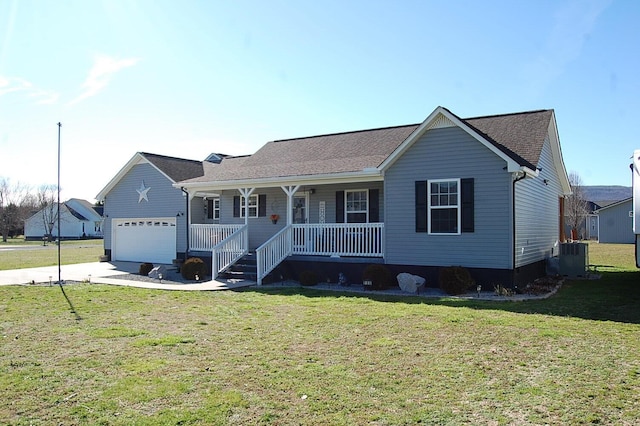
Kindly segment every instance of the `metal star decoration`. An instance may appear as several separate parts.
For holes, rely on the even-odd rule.
[[[144,181],[142,181],[140,188],[136,190],[138,192],[139,196],[139,204],[143,199],[146,200],[148,203],[148,191],[152,188],[148,187],[145,187]]]

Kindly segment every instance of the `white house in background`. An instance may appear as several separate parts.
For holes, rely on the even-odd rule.
[[[88,201],[74,198],[60,204],[60,235],[62,239],[103,238],[103,218],[99,207],[94,206]],[[25,222],[25,229],[24,234],[26,240],[40,240],[49,233],[45,223],[46,218],[52,216],[44,211],[50,208],[46,208],[39,211],[30,217]],[[58,235],[57,219],[55,219],[51,234],[55,239]],[[54,212],[57,211],[57,206],[53,206]]]

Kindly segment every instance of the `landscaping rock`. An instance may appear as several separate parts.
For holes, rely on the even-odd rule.
[[[417,293],[418,289],[425,284],[426,281],[425,278],[407,273],[401,273],[397,275],[397,279],[399,286],[401,290],[413,293]]]

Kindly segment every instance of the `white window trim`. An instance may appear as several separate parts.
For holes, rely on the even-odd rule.
[[[456,235],[461,235],[461,178],[451,178],[449,179],[435,179],[427,181],[427,201],[428,215],[427,220],[428,230],[428,234],[433,235],[443,235],[447,236]],[[457,232],[449,233],[436,233],[431,231],[431,213],[432,209],[449,209],[454,207],[452,206],[431,206],[431,183],[440,183],[442,182],[457,182],[457,204],[455,207],[457,210]]]
[[[369,189],[353,189],[351,190],[345,190],[344,207],[345,212],[344,213],[344,219],[345,223],[350,223],[348,220],[348,214],[359,214],[364,213],[366,218],[365,223],[369,223],[369,202],[370,204],[369,195]],[[360,210],[354,211],[348,211],[348,194],[356,192],[364,192],[366,195],[366,207],[364,211]]]
[[[212,219],[215,220],[219,220],[220,218],[220,197],[217,197],[213,199],[213,212]]]
[[[250,209],[254,208],[254,207],[251,203],[250,199],[255,199],[255,210],[255,215],[249,215],[249,218],[255,218],[259,217],[259,198],[257,194],[256,194],[248,196],[249,202],[249,209]],[[240,196],[240,217],[243,218],[245,217],[246,201],[244,200],[246,200],[244,196]]]

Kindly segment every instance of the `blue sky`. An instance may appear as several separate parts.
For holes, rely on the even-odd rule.
[[[57,183],[57,122],[62,122],[62,198],[83,198],[91,200],[137,151],[203,160],[209,153],[250,154],[271,140],[422,122],[440,104],[462,118],[539,109],[554,108],[567,171],[578,171],[586,185],[630,185],[629,158],[640,145],[635,126],[640,117],[640,2],[636,1],[355,1],[268,1],[0,0],[0,176],[33,186]]]

